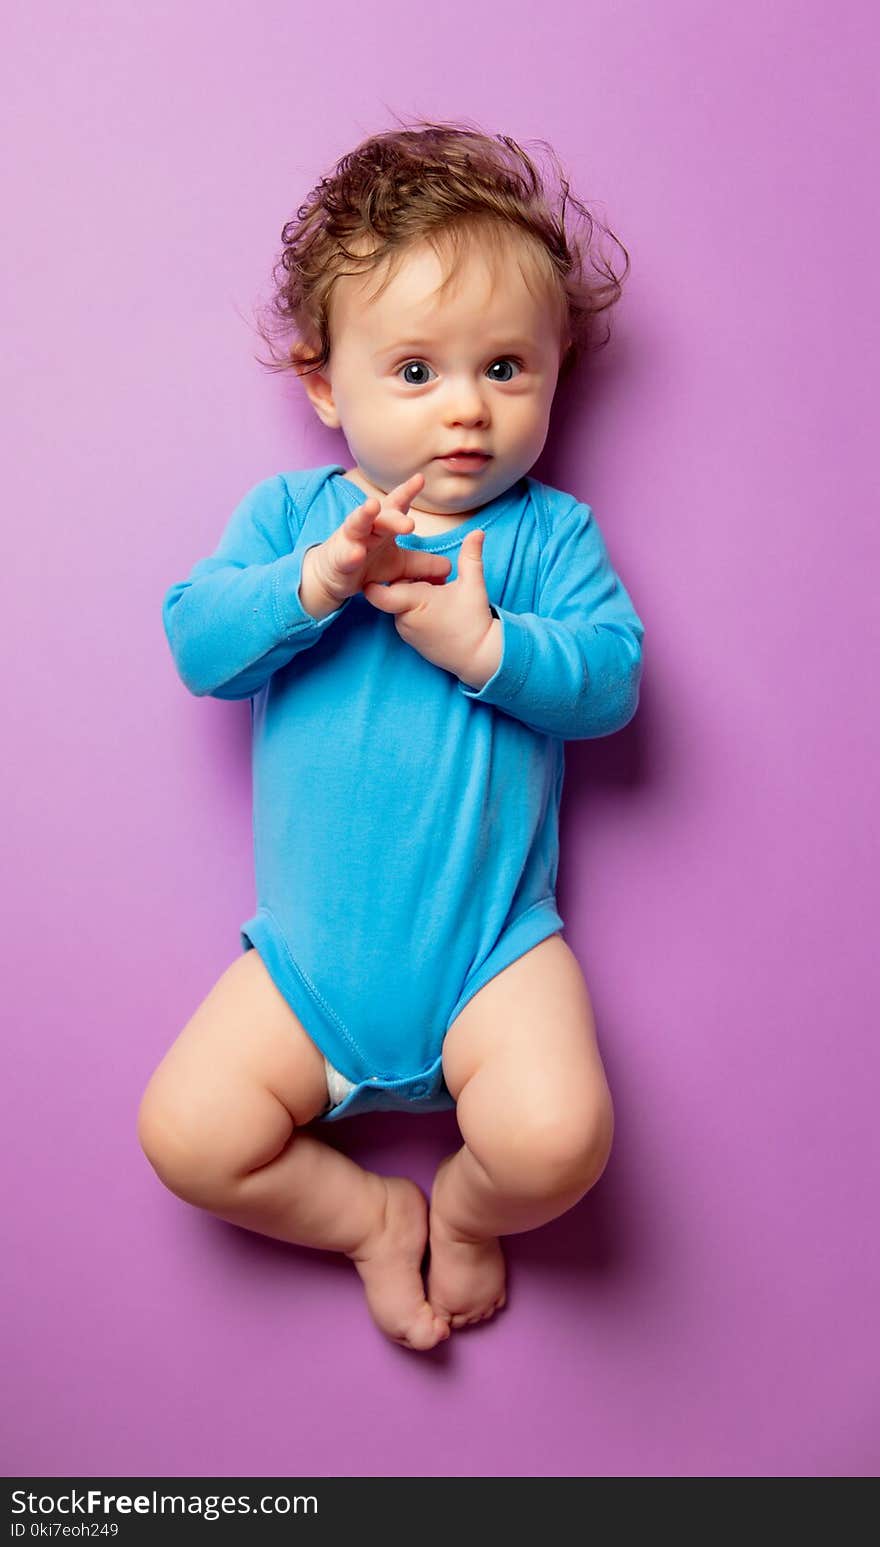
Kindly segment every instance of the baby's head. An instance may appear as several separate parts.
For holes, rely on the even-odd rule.
[[[610,336],[597,337],[596,318],[618,300],[629,263],[625,247],[608,231],[626,259],[620,275],[590,247],[594,230],[607,231],[571,193],[564,175],[558,214],[533,162],[513,140],[454,125],[426,124],[373,136],[340,160],[283,230],[284,251],[275,268],[276,288],[261,336],[272,345],[271,331],[282,336],[282,354],[260,364],[298,374],[323,424],[342,430],[366,487],[385,492],[419,471],[426,480],[412,508],[443,515],[465,514],[501,494],[533,466],[545,444],[555,387],[581,354],[602,346]],[[453,469],[443,458],[460,447],[484,451],[490,458],[475,470]],[[565,207],[570,203],[587,219],[586,241],[575,240],[564,231]]]

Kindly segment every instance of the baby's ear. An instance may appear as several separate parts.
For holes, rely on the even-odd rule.
[[[290,358],[295,372],[302,382],[308,397],[323,424],[330,428],[340,428],[340,420],[333,398],[332,386],[328,377],[309,364],[319,353],[318,347],[312,348],[303,343],[295,343],[290,348]]]

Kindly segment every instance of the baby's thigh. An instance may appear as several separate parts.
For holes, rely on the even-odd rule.
[[[236,959],[217,981],[155,1069],[142,1098],[138,1116],[138,1136],[147,1156],[172,1190],[179,1191],[190,1177],[195,1187],[202,1176],[206,1187],[243,1174],[271,1160],[283,1148],[295,1126],[305,1126],[326,1107],[328,1095],[323,1056],[273,982],[258,952],[253,948]]]
[[[469,1147],[489,1171],[510,1160],[513,1166],[543,1152],[564,1158],[609,1145],[613,1127],[613,1105],[598,1042],[593,1006],[578,960],[558,931],[525,953],[487,983],[469,1001],[449,1029],[443,1045],[444,1078],[457,1104],[458,1124]]]

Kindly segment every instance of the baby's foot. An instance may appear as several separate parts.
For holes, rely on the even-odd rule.
[[[417,1184],[405,1177],[381,1177],[386,1189],[386,1204],[382,1220],[355,1252],[349,1253],[364,1283],[369,1309],[377,1325],[392,1340],[417,1350],[428,1350],[450,1335],[449,1323],[436,1313],[426,1299],[421,1273],[428,1232],[427,1200]]]
[[[486,1319],[505,1304],[505,1259],[497,1236],[479,1241],[468,1240],[455,1232],[444,1220],[442,1208],[443,1173],[455,1156],[448,1156],[438,1167],[432,1190],[430,1216],[430,1261],[428,1277],[428,1299],[435,1312],[457,1329]]]

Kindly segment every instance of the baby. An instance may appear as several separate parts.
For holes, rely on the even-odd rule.
[[[370,138],[338,163],[284,230],[283,277],[272,307],[290,333],[282,366],[297,373],[322,424],[343,431],[352,462],[276,474],[255,485],[234,510],[216,550],[164,597],[163,622],[180,678],[194,695],[251,700],[257,912],[240,929],[240,950],[155,1069],[138,1110],[139,1143],[170,1191],[225,1220],[285,1241],[345,1253],[358,1269],[374,1321],[392,1341],[423,1351],[506,1304],[502,1235],[529,1230],[568,1211],[603,1174],[612,1142],[614,1114],[587,987],[555,903],[565,740],[603,737],[627,725],[638,708],[643,630],[588,504],[528,476],[545,443],[556,386],[621,290],[613,269],[592,285],[531,160],[510,138],[426,122]],[[464,1144],[440,1164],[428,1199],[410,1178],[372,1174],[317,1136],[317,1124],[364,1112],[454,1110]]]

